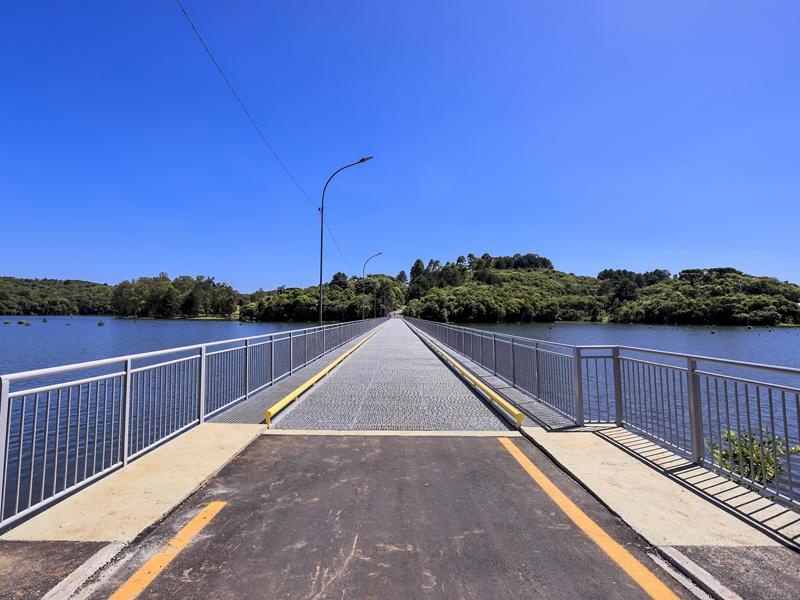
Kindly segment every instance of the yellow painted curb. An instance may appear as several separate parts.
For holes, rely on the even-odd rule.
[[[384,325],[380,325],[376,330],[371,333],[363,340],[345,352],[330,364],[308,380],[296,388],[264,412],[265,422],[269,426],[272,417],[282,410],[289,404],[294,401],[329,373],[334,368],[361,346],[371,339]]]
[[[412,329],[423,342],[438,356],[484,394],[496,405],[512,416],[516,422],[518,428],[521,428],[524,418],[524,414],[507,400],[498,394],[491,388],[430,341],[427,336],[417,329],[412,327]]]

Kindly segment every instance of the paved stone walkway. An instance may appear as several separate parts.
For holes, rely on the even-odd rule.
[[[293,406],[273,420],[272,428],[282,429],[373,430],[471,431],[508,431],[507,422],[485,403],[422,343],[403,321],[393,318],[385,324],[380,332],[339,366]]]

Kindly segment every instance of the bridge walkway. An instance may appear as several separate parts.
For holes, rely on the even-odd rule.
[[[287,430],[384,430],[455,431],[508,431],[508,422],[480,397],[427,348],[401,319],[393,319],[386,322],[373,338],[293,404],[272,420],[271,428]]]

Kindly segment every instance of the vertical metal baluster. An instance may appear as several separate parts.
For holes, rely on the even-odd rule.
[[[514,340],[513,335],[510,339],[511,366],[511,381],[512,387],[516,387],[516,381],[515,376],[516,372],[515,363]]]
[[[67,406],[67,416],[65,442],[65,449],[63,489],[67,489],[69,459],[71,420],[71,398],[73,385],[68,387]]]
[[[93,445],[93,461],[92,465],[93,467],[92,474],[96,473],[97,450],[98,432],[98,422],[99,400],[100,379],[95,382],[95,399],[94,422]]]
[[[57,494],[58,463],[60,444],[61,412],[62,388],[58,388],[57,398],[56,423],[55,454],[54,452],[54,468],[53,483],[51,495]],[[0,477],[2,477],[3,466],[0,463]],[[2,500],[0,500],[0,519],[3,513],[1,508]],[[0,435],[0,440],[4,439],[4,436]],[[0,423],[0,430],[2,430],[2,423]],[[0,482],[0,488],[2,488],[2,484]]]
[[[780,460],[778,453],[776,441],[777,433],[777,429],[775,421],[773,401],[773,389],[768,387],[768,400],[770,419],[770,434],[769,447],[772,453],[772,459],[774,462],[775,467],[774,482],[776,493],[780,495],[780,481],[779,470]],[[765,486],[767,482],[765,478]]]
[[[725,404],[725,412],[726,432],[732,432],[731,426],[729,401],[728,382],[727,380],[723,380],[723,392]]]
[[[274,335],[270,337],[270,385],[274,384],[275,379],[274,364],[275,344]]]
[[[739,383],[734,381],[734,398],[736,406],[736,431],[737,439],[741,440],[741,413],[739,399]],[[743,452],[743,446],[740,442],[737,446],[739,458],[738,463],[738,474],[740,477],[745,475],[744,470],[744,464],[745,464]]]
[[[784,441],[784,451],[786,458],[787,473],[788,493],[789,500],[794,500],[794,489],[792,469],[792,455],[790,445],[790,434],[788,428],[788,423],[786,407],[786,394],[785,390],[781,390],[781,399],[783,423]]]
[[[109,466],[114,464],[116,462],[114,458],[115,437],[114,430],[116,422],[116,413],[117,383],[118,377],[114,377],[112,381],[111,413],[111,419],[110,424],[111,432],[109,448]],[[117,436],[121,435],[118,428]],[[119,452],[117,455],[117,461],[119,458]],[[117,448],[120,446],[116,443]]]
[[[130,358],[125,361],[125,378],[123,394],[124,394],[121,405],[121,416],[123,428],[122,437],[122,444],[123,466],[128,464],[131,428],[131,406],[132,362]]]
[[[764,433],[761,410],[761,401],[760,386],[756,385],[755,387],[757,410],[759,437],[760,444],[759,445],[761,455],[762,477],[762,485],[766,486],[767,479],[766,466],[766,457],[764,449],[765,446],[764,441]]]
[[[289,374],[291,375],[293,372],[293,336],[291,330],[289,333]]]
[[[77,484],[78,480],[78,467],[81,444],[80,446],[81,423],[81,410],[83,394],[83,384],[79,384],[77,389],[78,399],[77,397],[78,402],[76,414],[76,437],[75,454],[74,477],[73,484]]]
[[[21,477],[24,451],[23,453],[24,443],[24,431],[26,411],[26,403],[27,397],[23,395],[21,398],[21,411],[20,426],[19,443],[17,476],[14,509],[14,514],[19,513],[19,500],[21,484]]]
[[[306,330],[303,335],[304,341],[304,363],[303,367],[307,365],[309,360],[308,357],[308,331]]]
[[[744,402],[746,410],[747,422],[747,431],[751,433],[752,437],[752,421],[750,395],[750,385],[746,383],[744,385],[745,398]],[[753,481],[755,481],[755,457],[753,451],[753,443],[748,444],[749,456],[749,469],[747,477]]]
[[[244,396],[246,400],[249,396],[250,384],[250,375],[249,371],[250,361],[250,348],[249,339],[245,340],[244,353],[244,380],[245,392]]]
[[[107,420],[108,416],[107,412],[108,400],[108,386],[109,380],[105,378],[104,383],[103,406],[103,419],[102,440],[101,463],[100,469],[102,472],[105,468],[106,452],[107,424]]]
[[[33,396],[33,417],[32,440],[32,446],[30,459],[29,478],[28,486],[29,490],[28,497],[28,502],[27,507],[31,506],[34,483],[34,469],[36,457],[36,434],[38,426],[38,414],[39,394],[35,393]]]
[[[43,457],[42,476],[41,481],[39,501],[44,500],[45,483],[47,476],[47,463],[49,434],[49,429],[51,406],[51,394],[52,390],[48,390],[46,398],[45,423]]]
[[[207,365],[206,346],[204,345],[200,347],[199,389],[198,402],[198,418],[200,423],[204,423],[205,418],[206,382],[206,371]]]
[[[722,420],[720,404],[719,399],[719,378],[714,377],[714,391],[716,412],[717,430],[718,428],[717,435],[719,446],[721,449],[723,447],[723,443]]]

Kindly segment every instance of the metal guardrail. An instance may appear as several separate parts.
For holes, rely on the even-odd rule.
[[[262,390],[385,321],[384,317],[167,349],[0,376],[0,527],[5,527],[52,502],[128,463],[160,444]]]
[[[800,507],[800,369],[625,346],[578,346],[405,317],[420,330],[581,426],[587,423],[612,423],[632,429],[654,441],[702,465],[708,466],[780,502]]]

